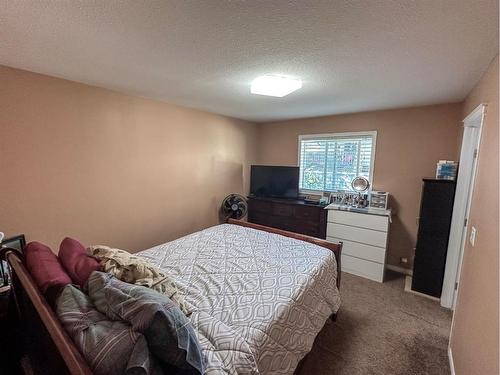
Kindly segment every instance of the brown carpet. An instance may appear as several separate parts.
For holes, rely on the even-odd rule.
[[[300,365],[296,373],[302,375],[310,374],[347,375],[435,375],[450,374],[447,353],[447,348],[451,319],[451,312],[440,307],[439,303],[419,296],[404,292],[404,276],[391,272],[383,284],[375,282],[349,274],[343,273],[341,289],[342,305],[336,322],[328,322],[318,336],[311,352]]]

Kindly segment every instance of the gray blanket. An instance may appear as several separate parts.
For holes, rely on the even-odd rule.
[[[57,315],[96,375],[118,375],[127,374],[156,375],[164,373],[203,374],[205,370],[205,361],[202,356],[199,343],[191,323],[174,302],[164,295],[145,287],[125,283],[106,273],[94,271],[88,279],[88,296],[70,284],[66,286],[57,301]]]

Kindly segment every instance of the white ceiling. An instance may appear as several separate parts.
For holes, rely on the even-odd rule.
[[[0,0],[0,64],[56,76],[124,92],[259,122],[272,120],[461,101],[478,80],[490,61],[498,52],[498,0],[357,0],[333,1],[231,0],[124,1],[112,0],[76,1]],[[283,98],[250,95],[250,83],[255,77],[268,73],[286,74],[302,78],[303,88]]]

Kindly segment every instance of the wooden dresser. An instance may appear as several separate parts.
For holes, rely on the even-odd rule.
[[[303,234],[323,239],[326,239],[326,224],[327,212],[322,205],[308,204],[301,200],[295,200],[268,198],[248,197],[248,221],[254,223]]]

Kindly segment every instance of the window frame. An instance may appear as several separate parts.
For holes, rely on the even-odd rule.
[[[377,135],[377,130],[373,130],[369,131],[349,132],[326,133],[314,134],[298,135],[298,142],[297,165],[300,171],[301,159],[301,140],[318,139],[327,139],[336,137],[340,138],[371,135],[373,140],[372,145],[372,155],[370,163],[370,170],[369,175],[370,187],[373,186],[374,169],[376,153]],[[299,193],[308,194],[315,194],[329,192],[334,192],[329,190],[318,190],[304,189],[300,188],[301,181],[299,184]]]

